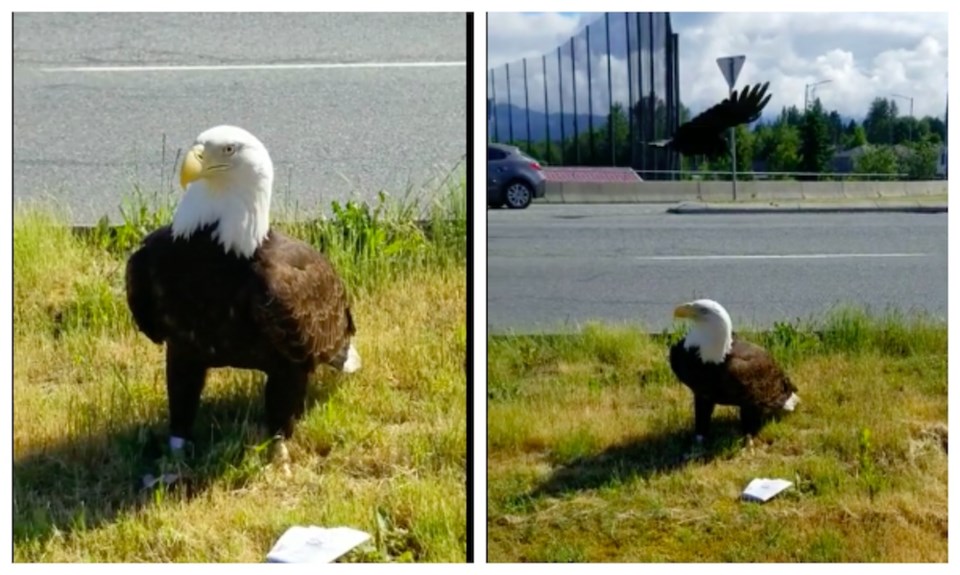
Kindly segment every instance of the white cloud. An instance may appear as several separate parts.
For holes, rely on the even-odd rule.
[[[488,68],[530,57],[541,57],[544,52],[554,49],[575,34],[597,16],[589,14],[537,13],[514,13],[492,12],[487,15],[487,42]]]
[[[738,80],[738,86],[769,80],[773,96],[767,114],[777,114],[782,106],[803,106],[805,85],[824,80],[831,81],[814,89],[826,108],[846,116],[863,117],[873,99],[897,94],[914,97],[914,115],[943,116],[947,89],[947,18],[945,13],[673,13],[673,29],[680,34],[680,92],[682,101],[696,113],[724,97],[727,87],[715,61],[718,56],[744,54],[748,57]],[[488,23],[488,67],[551,51],[596,18],[598,14],[490,13]],[[896,99],[902,114],[909,113],[909,101]]]

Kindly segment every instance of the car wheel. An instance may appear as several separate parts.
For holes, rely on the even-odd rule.
[[[532,201],[533,193],[532,189],[526,184],[520,181],[514,181],[508,185],[504,193],[504,198],[507,206],[512,209],[524,209],[528,207]]]

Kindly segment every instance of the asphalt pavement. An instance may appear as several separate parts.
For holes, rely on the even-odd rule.
[[[14,16],[14,201],[49,199],[68,209],[76,223],[88,223],[103,214],[118,215],[121,199],[137,186],[149,193],[175,190],[175,157],[204,129],[226,122],[247,128],[265,143],[276,165],[275,203],[313,209],[350,198],[372,199],[380,189],[397,196],[431,189],[460,162],[466,150],[466,16],[462,14],[304,14],[21,13]]]
[[[524,211],[488,210],[487,320],[489,332],[555,332],[572,330],[589,321],[628,323],[656,331],[671,325],[674,305],[703,296],[720,301],[731,313],[735,326],[770,327],[774,322],[819,316],[838,306],[855,306],[879,312],[894,309],[908,313],[920,312],[945,319],[947,311],[947,215],[911,213],[759,213],[693,215],[671,214],[664,205],[535,205]]]

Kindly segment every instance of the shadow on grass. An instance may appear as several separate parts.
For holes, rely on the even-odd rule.
[[[736,418],[718,418],[712,422],[711,437],[693,454],[692,430],[678,429],[632,438],[611,446],[598,453],[574,459],[555,469],[549,478],[527,495],[531,498],[563,495],[578,491],[593,490],[622,484],[636,478],[646,478],[656,474],[673,472],[688,465],[700,465],[718,458],[728,457],[738,452],[742,444],[739,422]]]
[[[124,516],[172,500],[185,502],[201,495],[216,482],[226,489],[238,489],[256,477],[269,462],[268,440],[259,424],[264,421],[262,377],[252,377],[249,385],[234,386],[227,392],[202,399],[195,427],[196,443],[179,466],[164,455],[167,440],[166,405],[162,419],[96,430],[86,435],[73,437],[15,457],[13,472],[13,508],[14,544],[41,543],[51,537],[100,528]],[[324,403],[340,385],[340,377],[323,372],[316,377],[309,388],[306,413]],[[143,487],[143,476],[180,470],[185,478],[170,486]]]

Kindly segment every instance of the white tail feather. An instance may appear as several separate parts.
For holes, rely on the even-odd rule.
[[[361,366],[361,359],[354,345],[351,343],[348,349],[347,358],[343,365],[342,371],[345,373],[353,373],[359,370]]]
[[[789,397],[784,404],[783,409],[790,412],[794,411],[797,405],[800,401],[800,398],[794,393]]]

